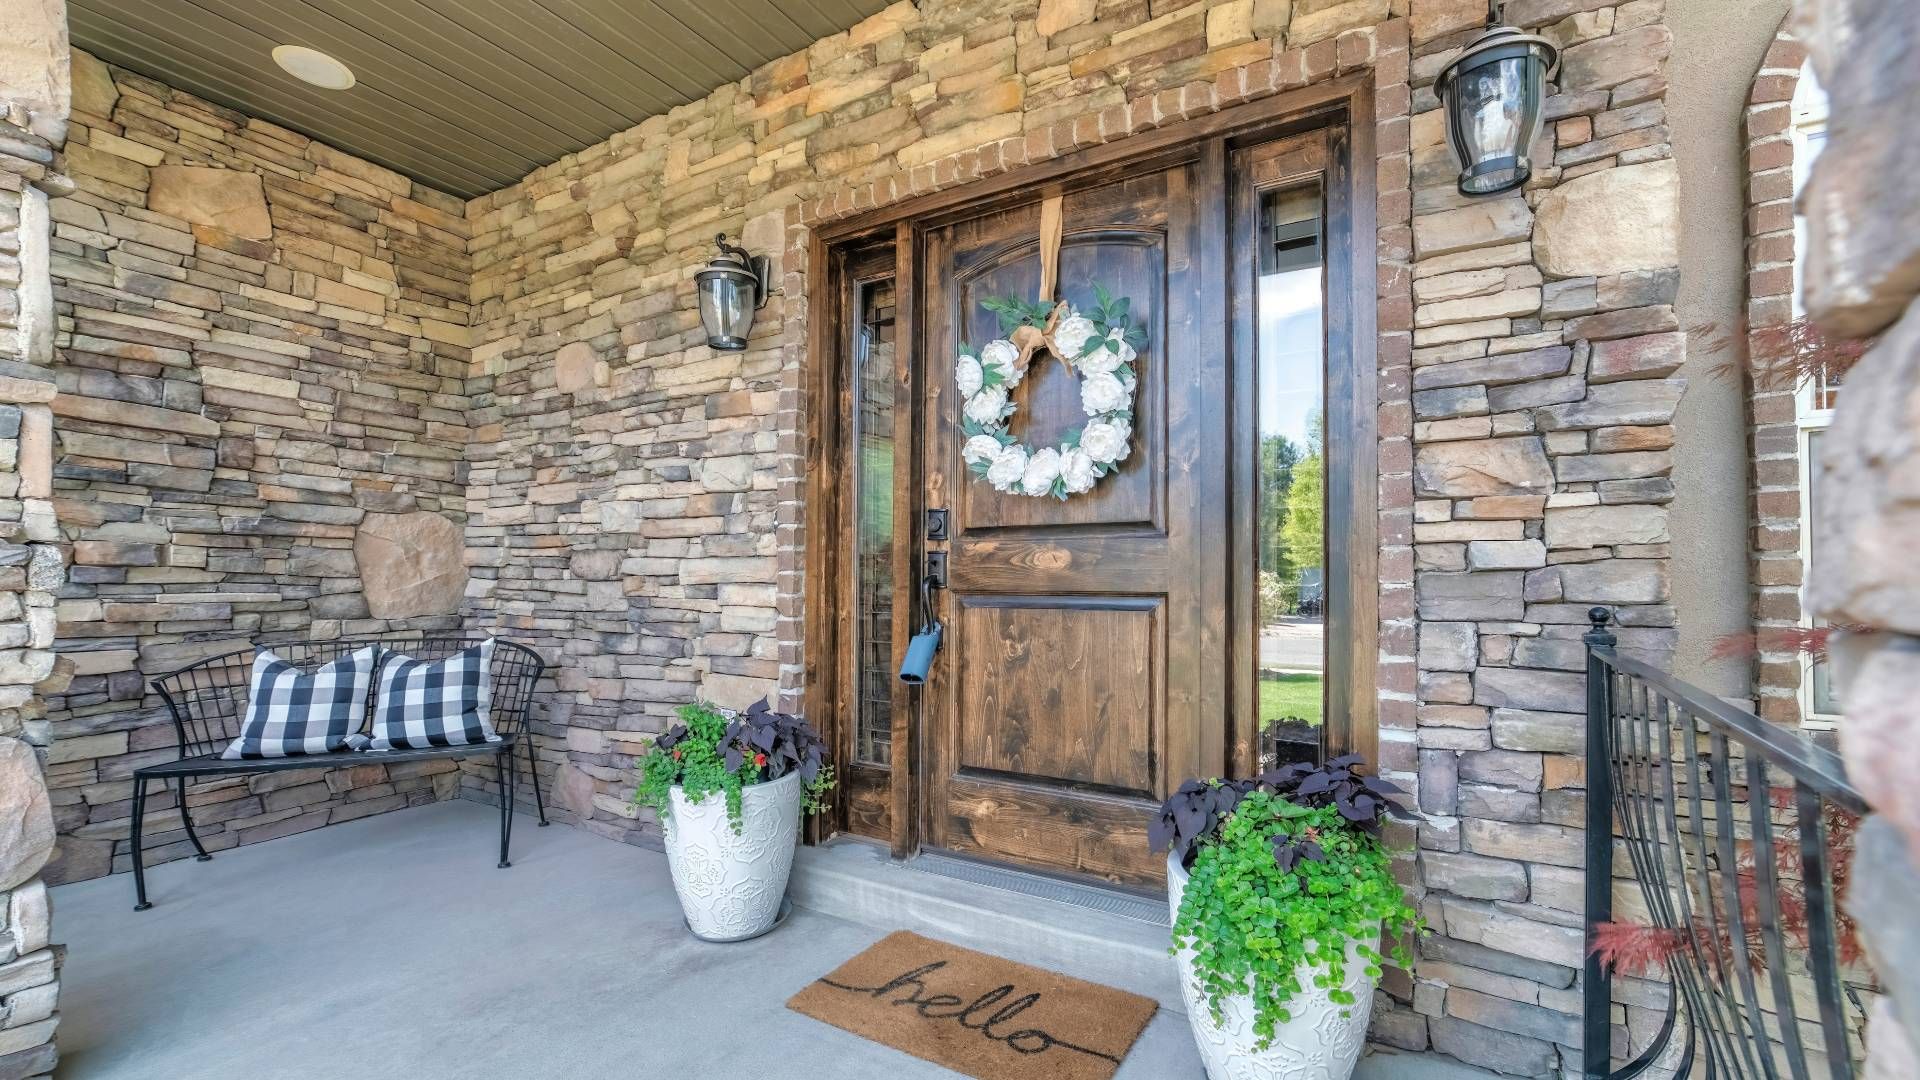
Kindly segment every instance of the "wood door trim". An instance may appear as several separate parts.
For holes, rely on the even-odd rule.
[[[1348,494],[1350,512],[1343,518],[1338,547],[1329,542],[1328,553],[1344,559],[1349,629],[1342,636],[1350,653],[1342,726],[1330,731],[1330,751],[1361,754],[1372,767],[1378,769],[1379,620],[1380,602],[1379,547],[1381,507],[1379,481],[1380,406],[1378,378],[1376,202],[1377,166],[1373,84],[1369,79],[1354,89],[1353,118],[1334,138],[1347,140],[1346,152],[1331,154],[1332,175],[1345,192],[1346,242],[1328,264],[1328,280],[1341,284],[1330,289],[1329,328],[1339,327],[1345,338],[1348,363],[1328,365],[1345,376],[1344,397],[1352,406],[1347,432],[1350,449],[1345,477],[1329,474],[1329,497],[1337,486]],[[1344,731],[1345,743],[1333,741]]]
[[[801,365],[801,407],[803,411],[804,508],[803,595],[799,649],[801,710],[831,747],[839,748],[845,735],[838,711],[839,690],[838,665],[846,646],[839,639],[834,602],[843,580],[835,559],[841,535],[841,501],[837,474],[843,445],[834,390],[843,382],[838,351],[842,249],[817,232],[808,237],[807,265],[815,277],[808,298],[809,319],[805,328],[808,363]],[[844,786],[835,792],[831,822],[812,817],[805,828],[809,842],[816,842],[847,826],[847,794]]]
[[[894,233],[896,364],[895,430],[896,442],[894,503],[896,515],[906,514],[904,526],[896,519],[893,564],[905,573],[908,595],[914,597],[921,570],[917,557],[926,505],[922,471],[921,406],[918,379],[919,271],[913,223],[904,220],[896,223]],[[890,845],[894,858],[904,859],[915,853],[921,833],[914,810],[923,756],[919,751],[919,696],[899,686],[894,697],[890,782],[891,788]],[[909,614],[917,608],[895,602],[895,665],[901,663],[909,636],[918,629]]]
[[[986,212],[996,204],[1033,201],[1062,191],[1106,182],[1118,171],[1152,162],[1170,163],[1196,155],[1203,140],[1218,137],[1230,144],[1263,141],[1344,121],[1352,166],[1345,171],[1350,235],[1359,251],[1372,252],[1376,212],[1374,97],[1371,72],[1362,71],[1019,168],[808,228],[805,274],[832,282],[837,251],[852,242],[891,235],[897,245],[900,307],[898,359],[911,377],[924,366],[917,316],[924,257],[924,231],[942,219]],[[805,357],[799,382],[806,470],[799,696],[803,710],[832,745],[838,745],[843,690],[832,660],[844,646],[834,634],[836,585],[844,571],[835,555],[843,511],[838,455],[842,434],[832,404],[841,375],[834,361],[838,329],[837,290],[829,285],[806,289]],[[1339,315],[1349,343],[1354,401],[1364,404],[1350,443],[1364,456],[1344,485],[1357,509],[1377,508],[1378,417],[1375,259],[1348,254],[1344,279],[1335,278],[1329,265],[1330,340],[1335,328],[1331,303],[1336,289],[1347,299]],[[1331,745],[1377,760],[1378,731],[1375,669],[1378,635],[1378,513],[1358,512],[1346,537],[1353,655],[1344,738]],[[892,846],[895,856],[910,855],[926,832],[923,799],[918,701],[895,714],[895,748],[909,747],[911,767],[893,769]],[[1228,768],[1241,768],[1243,720],[1237,720],[1229,737]],[[1228,622],[1226,656],[1239,657],[1245,632],[1238,618]],[[910,576],[917,580],[918,520],[908,535]],[[921,407],[913,412],[915,472],[919,471]],[[844,800],[827,827],[845,827]],[[808,827],[811,841],[824,838],[817,820]],[[1225,704],[1241,715],[1230,694]]]

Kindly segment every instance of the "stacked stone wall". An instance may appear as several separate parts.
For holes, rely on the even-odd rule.
[[[1920,887],[1920,738],[1920,576],[1911,557],[1920,515],[1920,270],[1920,186],[1894,180],[1920,171],[1920,143],[1910,137],[1920,108],[1920,8],[1904,0],[1799,0],[1791,30],[1806,45],[1830,104],[1829,139],[1800,198],[1808,226],[1804,281],[1807,310],[1829,335],[1876,340],[1848,375],[1818,462],[1824,487],[1817,516],[1807,606],[1818,619],[1865,630],[1839,641],[1833,660],[1837,691],[1846,715],[1838,730],[1848,775],[1875,811],[1860,831],[1845,903],[1857,922],[1870,961],[1887,991],[1868,1014],[1868,1080],[1920,1075],[1920,921],[1913,904]]]
[[[699,694],[735,704],[800,686],[804,462],[806,351],[807,239],[814,225],[1349,72],[1372,72],[1377,146],[1381,467],[1381,767],[1417,788],[1428,820],[1412,866],[1434,929],[1415,973],[1388,979],[1374,1036],[1522,1075],[1545,1075],[1577,1062],[1583,802],[1581,634],[1589,605],[1615,607],[1623,646],[1664,663],[1676,639],[1667,570],[1672,428],[1685,342],[1676,323],[1677,185],[1665,119],[1667,32],[1661,0],[1510,0],[1504,15],[1565,47],[1534,183],[1522,194],[1470,203],[1457,194],[1432,80],[1485,18],[1479,0],[1229,0],[1219,3],[972,0],[900,6],[472,203],[474,347],[469,541],[476,620],[538,641],[559,663],[540,753],[564,811],[599,833],[649,843],[653,828],[629,806],[632,756],[677,704]],[[746,352],[710,352],[697,325],[691,279],[721,229],[774,256],[783,290],[761,314]],[[1620,1044],[1649,1033],[1655,999],[1622,1010]]]
[[[54,606],[64,569],[49,498],[52,380],[53,305],[47,277],[48,198],[70,189],[57,156],[67,130],[66,28],[59,2],[15,5],[0,43],[0,1080],[50,1076],[57,1061],[59,975],[65,950],[51,943],[51,911],[43,870],[57,842],[44,771],[50,732],[37,686],[53,669]]]
[[[901,5],[463,207],[385,170],[76,53],[75,121],[67,153],[77,191],[51,202],[57,394],[49,399],[48,497],[20,499],[19,538],[66,542],[75,568],[58,601],[59,665],[21,675],[50,694],[41,733],[62,835],[57,878],[91,877],[123,863],[130,770],[171,755],[171,729],[145,678],[256,636],[361,633],[403,621],[496,630],[540,645],[556,672],[537,730],[543,771],[564,814],[593,831],[644,844],[655,831],[629,804],[632,758],[676,705],[698,695],[736,705],[801,686],[806,382],[809,235],[815,225],[1334,77],[1371,78],[1378,190],[1381,768],[1417,791],[1427,819],[1406,869],[1436,932],[1381,991],[1374,1037],[1522,1075],[1547,1075],[1577,1060],[1583,798],[1580,642],[1588,605],[1615,607],[1624,646],[1663,662],[1674,644],[1666,511],[1683,338],[1674,322],[1678,198],[1665,121],[1663,0],[1509,0],[1504,15],[1566,50],[1527,191],[1473,203],[1458,196],[1432,80],[1484,20],[1481,0],[930,0]],[[369,765],[330,774],[209,783],[192,797],[210,847],[263,839],[450,793],[458,778]],[[695,316],[691,278],[722,229],[775,258],[780,289],[741,353],[709,351]],[[422,556],[393,590],[363,552],[421,551],[442,530],[393,518],[423,512],[466,524],[465,618],[445,551]],[[162,802],[148,824],[158,858],[182,853],[175,810]],[[1621,1046],[1649,1032],[1653,1000],[1622,1010]],[[20,664],[45,652],[28,617]],[[23,407],[19,454],[41,444]],[[36,609],[30,550],[18,592]],[[401,592],[433,611],[384,606]]]
[[[49,877],[64,882],[126,868],[132,770],[174,756],[176,731],[149,679],[201,658],[266,640],[363,634],[397,626],[456,627],[464,579],[458,533],[464,523],[468,269],[465,205],[386,169],[75,52],[72,125],[65,160],[77,191],[52,201],[51,269],[58,315],[53,437],[52,506],[74,565],[58,604],[59,666],[48,681],[49,777],[62,842]],[[458,780],[449,763],[432,763],[221,778],[194,785],[189,799],[201,839],[213,851],[447,796]],[[149,861],[188,852],[171,791],[148,803]]]

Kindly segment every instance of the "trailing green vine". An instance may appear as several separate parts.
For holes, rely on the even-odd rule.
[[[1293,1019],[1289,1004],[1303,989],[1299,971],[1306,964],[1313,985],[1346,1011],[1359,1002],[1345,987],[1351,943],[1369,978],[1379,979],[1384,958],[1377,947],[1383,931],[1394,942],[1394,962],[1409,968],[1408,936],[1426,927],[1392,872],[1392,853],[1380,839],[1380,816],[1400,810],[1383,796],[1396,788],[1358,772],[1358,758],[1342,758],[1323,766],[1293,766],[1252,781],[1189,782],[1169,801],[1155,839],[1168,841],[1189,867],[1189,879],[1173,924],[1173,951],[1191,950],[1193,973],[1218,1023],[1226,998],[1251,994],[1259,1050],[1270,1046],[1278,1026]]]
[[[800,718],[772,711],[763,700],[743,714],[733,714],[701,701],[683,706],[677,711],[681,722],[659,736],[637,762],[639,776],[632,802],[654,809],[664,820],[670,813],[672,788],[680,787],[689,801],[697,803],[717,792],[724,794],[730,825],[736,834],[742,830],[742,804],[744,788],[800,773],[804,814],[822,812],[836,780],[833,768],[824,761],[825,742]]]

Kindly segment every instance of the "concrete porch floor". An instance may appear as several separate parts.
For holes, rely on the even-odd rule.
[[[494,868],[497,812],[476,802],[456,801],[382,815],[217,855],[209,864],[181,860],[149,871],[152,910],[134,913],[131,880],[125,873],[54,889],[54,937],[71,947],[63,975],[60,1075],[65,1078],[356,1078],[681,1076],[931,1080],[956,1074],[786,1010],[787,997],[883,936],[886,931],[799,909],[784,927],[757,941],[720,946],[698,942],[683,929],[663,856],[563,826],[537,830],[530,816],[516,820],[513,869]],[[1161,1010],[1127,1059],[1117,1080],[1201,1080],[1184,1016]],[[1361,1080],[1470,1080],[1488,1075],[1442,1058],[1377,1053],[1361,1064]]]

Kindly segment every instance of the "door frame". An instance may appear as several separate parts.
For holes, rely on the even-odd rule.
[[[892,242],[895,246],[896,352],[904,381],[898,401],[911,399],[927,361],[915,321],[920,302],[922,232],[957,218],[1106,182],[1120,173],[1192,156],[1209,140],[1224,140],[1227,150],[1323,126],[1345,125],[1348,168],[1328,171],[1328,186],[1339,184],[1351,245],[1329,245],[1326,330],[1329,360],[1345,354],[1345,371],[1329,362],[1328,423],[1339,419],[1352,455],[1345,477],[1328,477],[1329,516],[1344,504],[1351,527],[1343,538],[1348,606],[1344,672],[1334,669],[1338,650],[1329,647],[1328,751],[1357,752],[1376,762],[1378,741],[1376,666],[1378,632],[1378,423],[1376,302],[1376,136],[1372,71],[1361,71],[812,227],[807,238],[806,355],[802,368],[805,473],[801,709],[833,748],[845,746],[851,709],[840,608],[850,570],[844,549],[853,496],[843,482],[846,441],[841,404],[847,393],[841,356],[841,252],[854,245]],[[890,848],[895,858],[911,857],[922,842],[917,699],[895,707],[888,806]],[[1230,584],[1227,645],[1228,767],[1238,773],[1253,767],[1258,728],[1238,689],[1258,643],[1250,592]],[[1235,567],[1251,558],[1240,537],[1245,499],[1236,496],[1258,435],[1237,422],[1229,440],[1230,553]],[[915,577],[925,508],[921,486],[896,482],[896,510],[913,528],[896,541]],[[918,476],[921,409],[895,419],[911,461],[896,476]],[[1238,389],[1249,369],[1238,327],[1223,359],[1229,366],[1236,419],[1242,413]],[[815,840],[844,829],[849,816],[846,786],[840,786],[831,819],[812,832]],[[1229,191],[1207,211],[1219,215],[1217,234],[1225,237]],[[906,642],[895,632],[895,664]],[[1334,725],[1334,708],[1344,709],[1346,722]],[[1336,391],[1348,397],[1336,414]]]

